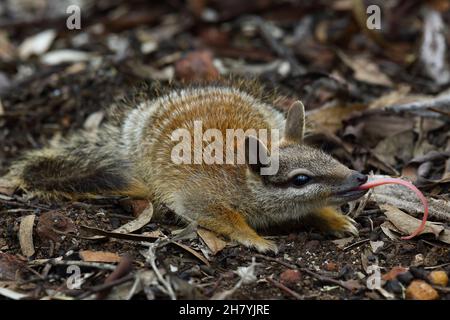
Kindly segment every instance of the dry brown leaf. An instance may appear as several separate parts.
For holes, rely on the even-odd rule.
[[[94,262],[115,263],[116,263],[120,262],[121,258],[120,257],[117,253],[102,251],[96,251],[84,250],[79,252],[80,256],[83,261]]]
[[[383,73],[382,73],[377,64],[376,64],[367,57],[363,56],[356,56],[350,57],[343,53],[338,51],[338,55],[347,66],[351,68],[354,72],[354,76],[357,80],[368,83],[372,84],[385,86],[389,87],[393,86],[393,84],[389,77]]]
[[[210,264],[206,258],[201,254],[197,251],[181,243],[174,241],[172,241],[170,242],[187,251],[193,255],[205,264],[209,266]]]
[[[25,298],[29,298],[29,296],[25,294],[20,293],[7,288],[0,288],[0,296],[6,297],[6,298],[14,300],[20,300]]]
[[[26,265],[18,256],[0,252],[0,281],[15,281],[17,278],[17,276],[20,276],[21,271],[25,270]]]
[[[34,255],[35,251],[34,245],[33,242],[33,228],[36,215],[29,215],[24,217],[21,220],[19,231],[19,240],[22,253],[25,257],[30,257]]]
[[[379,142],[373,151],[377,155],[379,159],[391,166],[395,166],[400,158],[404,162],[405,162],[412,158],[413,154],[415,137],[416,137],[413,131],[404,131],[388,137]]]
[[[380,226],[383,232],[386,236],[392,240],[398,240],[398,236],[393,233],[392,231],[394,231],[398,233],[400,233],[400,231],[390,222],[388,221],[384,221]]]
[[[381,185],[374,189],[371,198],[376,201],[379,205],[388,204],[412,214],[421,215],[423,214],[423,205],[414,193],[407,188],[396,185]],[[450,222],[450,201],[443,199],[435,199],[430,197],[428,198],[429,212],[429,217],[439,221]],[[389,178],[389,176],[383,175],[372,175],[373,179],[385,178]]]
[[[198,228],[197,232],[198,234],[206,244],[210,250],[212,254],[213,255],[214,255],[221,251],[225,247],[227,243],[223,240],[219,238],[218,238],[216,234],[208,230],[202,228]]]
[[[43,240],[48,240],[52,241],[56,244],[60,243],[64,236],[68,234],[77,234],[77,227],[73,221],[63,212],[56,210],[44,212],[41,216],[40,214],[39,220],[36,227],[36,231],[39,237]]]
[[[447,49],[445,35],[445,31],[446,27],[444,21],[440,12],[427,7],[424,11],[423,38],[420,54],[421,61],[428,76],[433,79],[436,83],[440,85],[448,83],[450,80],[450,71],[447,63],[446,52]]]
[[[399,230],[404,234],[410,234],[414,232],[418,227],[421,223],[421,220],[415,218],[405,213],[399,209],[393,206],[386,204],[380,206],[385,212],[387,219]],[[439,236],[444,229],[444,227],[428,221],[424,229],[421,234],[431,233],[435,235],[437,240]]]
[[[450,157],[450,151],[441,151],[431,150],[425,154],[415,157],[408,162],[402,169],[402,176],[406,177],[410,180],[416,182],[417,185],[446,183],[450,181],[449,177],[445,176],[446,171],[442,172],[442,176],[432,179],[426,177],[427,172],[422,170],[425,164],[429,163],[430,167],[437,164],[437,163],[447,161]]]
[[[33,55],[41,55],[49,49],[57,35],[55,30],[50,29],[41,32],[25,39],[22,43],[18,48],[18,52],[21,59],[27,59]]]
[[[390,91],[387,93],[374,100],[369,104],[368,109],[380,109],[389,106],[394,105],[398,105],[415,102],[430,99],[434,96],[415,94],[410,94],[411,88],[406,85],[400,85],[396,90]]]
[[[439,240],[447,244],[450,244],[450,229],[448,229],[446,228],[439,236],[438,240]]]
[[[413,118],[405,115],[400,116],[378,110],[367,110],[366,112],[353,114],[353,116],[346,121],[346,126],[344,132],[344,137],[352,137],[359,143],[370,148],[374,148],[381,140],[393,135],[406,131],[410,131],[414,129],[415,122]]]
[[[114,230],[113,232],[122,233],[126,234],[129,233],[136,231],[140,229],[146,225],[151,221],[153,214],[153,207],[151,203],[149,203],[149,206],[135,219],[129,222]]]
[[[97,235],[92,237],[86,237],[93,240],[106,238],[108,236],[113,236],[116,234],[129,234],[140,229],[150,222],[153,215],[153,207],[150,202],[148,208],[146,209],[135,219],[110,232],[94,228],[87,227],[85,226],[81,226],[85,229],[93,232],[97,232],[99,234],[103,233],[105,235]]]
[[[138,234],[128,233],[130,234],[107,231],[100,229],[81,225],[80,228],[84,230],[89,232],[90,234],[94,234],[94,236],[81,237],[85,239],[94,240],[103,239],[108,237],[111,238],[127,240],[134,241],[153,241],[161,237],[156,235],[152,232],[148,233]]]
[[[368,19],[366,2],[363,0],[352,0],[351,3],[352,3],[351,7],[353,14],[353,16],[358,24],[360,29],[370,38],[384,48],[387,46],[386,42],[379,31],[380,30],[369,28],[367,27],[367,23]]]
[[[1,177],[0,180],[0,193],[8,196],[12,196],[19,185],[18,182],[8,178]]]
[[[51,51],[43,55],[40,60],[43,64],[50,65],[56,65],[64,63],[74,63],[82,61],[87,61],[93,57],[92,54],[86,52],[69,49],[61,49],[57,50]]]
[[[355,104],[345,105],[327,104],[320,108],[307,112],[306,116],[308,120],[313,123],[319,124],[321,126],[325,127],[334,133],[342,127],[342,121],[348,117],[352,112],[365,110],[366,106],[363,104]]]
[[[346,238],[343,238],[331,241],[333,242],[333,243],[337,245],[338,248],[342,249],[354,240],[354,237],[350,237]]]

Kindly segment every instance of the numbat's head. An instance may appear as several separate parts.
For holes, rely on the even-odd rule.
[[[247,137],[245,142],[246,160],[248,167],[248,183],[257,198],[266,200],[276,206],[303,212],[307,209],[312,209],[332,205],[339,205],[359,198],[367,192],[354,190],[367,181],[367,176],[348,168],[329,155],[320,150],[307,145],[303,143],[305,124],[304,107],[302,103],[297,101],[290,108],[287,116],[284,134],[278,147],[277,156],[271,153],[262,141],[252,136]],[[271,166],[279,168],[274,174],[263,174],[263,169]],[[273,161],[278,161],[277,165],[273,166]],[[297,206],[299,210],[295,210]]]

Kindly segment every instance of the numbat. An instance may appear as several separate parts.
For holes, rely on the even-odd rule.
[[[170,210],[186,221],[195,221],[201,226],[261,252],[278,250],[274,243],[260,236],[255,230],[268,229],[272,226],[306,220],[322,230],[339,236],[348,233],[357,233],[352,220],[333,208],[361,197],[366,191],[356,189],[367,181],[367,176],[348,168],[320,150],[303,143],[305,127],[304,108],[301,102],[293,103],[286,117],[272,106],[263,89],[242,83],[238,85],[213,85],[173,89],[156,97],[142,98],[142,92],[134,103],[125,103],[112,111],[114,119],[100,127],[95,133],[85,132],[76,133],[58,146],[30,152],[13,165],[9,174],[25,191],[42,198],[88,198],[97,195],[120,195],[151,200],[155,208],[156,217]],[[194,149],[198,147],[194,130],[199,121],[203,130],[214,129],[214,139],[220,132],[224,138],[228,129],[245,134],[236,134],[223,148],[209,153],[214,159],[225,158],[222,162],[194,162]],[[191,147],[192,153],[187,155],[192,163],[176,161],[177,156],[186,156],[186,147]],[[191,134],[192,139],[182,139],[173,135],[181,129]],[[201,134],[200,146],[204,148],[202,154],[204,160],[209,141]],[[225,160],[230,151],[235,151],[234,163]],[[253,134],[267,131],[263,139]]]

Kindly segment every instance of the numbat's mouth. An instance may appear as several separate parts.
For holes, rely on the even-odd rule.
[[[369,191],[367,190],[358,190],[357,188],[353,188],[353,189],[346,190],[338,192],[336,194],[337,197],[347,201],[350,201],[355,200],[361,197],[367,193]]]

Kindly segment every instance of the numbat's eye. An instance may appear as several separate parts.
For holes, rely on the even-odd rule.
[[[303,186],[304,185],[310,181],[312,179],[308,176],[303,174],[301,174],[294,176],[292,179],[292,184],[297,187]]]

